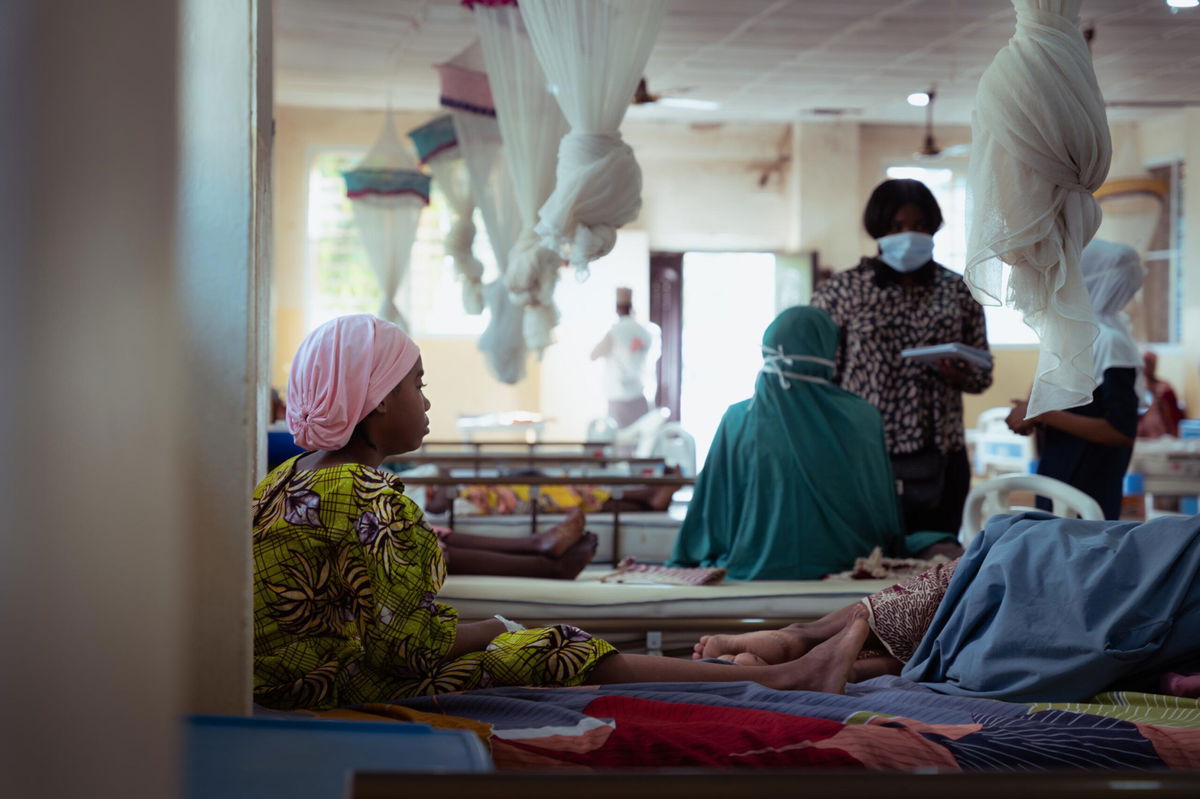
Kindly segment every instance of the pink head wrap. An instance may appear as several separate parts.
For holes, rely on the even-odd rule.
[[[369,314],[358,314],[339,317],[320,326],[307,336],[300,346],[292,364],[287,391],[287,422],[297,444],[306,450],[338,450],[348,443],[355,427],[412,369],[420,355],[419,348],[400,327]]]

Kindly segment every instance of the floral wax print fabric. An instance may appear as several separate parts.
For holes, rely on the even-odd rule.
[[[458,623],[456,610],[436,600],[447,570],[436,537],[395,476],[355,463],[314,470],[298,470],[296,457],[280,465],[261,482],[253,495],[254,701],[274,709],[327,708],[502,685],[580,685],[598,661],[616,650],[608,643],[566,625],[500,634],[484,650],[449,659]]]

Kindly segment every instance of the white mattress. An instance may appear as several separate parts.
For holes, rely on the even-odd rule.
[[[633,556],[640,562],[661,563],[669,559],[681,524],[681,518],[666,512],[647,512],[622,512],[619,517],[620,535],[620,557]],[[453,526],[456,531],[469,534],[508,537],[517,537],[531,534],[530,516],[525,515],[472,516],[456,515]],[[598,512],[587,516],[586,529],[598,535],[598,546],[595,562],[614,563],[613,513]],[[563,514],[538,514],[538,531],[545,530],[566,518]],[[434,523],[446,523],[443,517]]]
[[[589,570],[574,581],[528,578],[456,575],[448,578],[438,598],[456,608],[464,619],[490,618],[495,613],[519,620],[530,619],[571,621],[593,619],[677,620],[717,618],[815,619],[895,583],[895,581],[756,581],[727,583],[710,586],[677,586],[600,583],[597,578],[605,571]]]

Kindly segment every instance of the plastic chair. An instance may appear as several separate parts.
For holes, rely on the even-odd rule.
[[[652,441],[650,449],[650,457],[662,457],[666,465],[678,467],[683,476],[696,476],[696,446],[694,437],[677,422],[666,422],[659,427]]]
[[[1006,406],[1002,406],[988,409],[980,413],[977,422],[977,428],[981,433],[1004,432],[1008,431],[1006,420],[1012,409]]]
[[[618,454],[633,455],[637,457],[648,457],[654,437],[658,430],[670,417],[670,410],[666,408],[655,408],[624,428],[617,430],[615,437],[615,443]]]
[[[1094,499],[1078,489],[1063,482],[1043,475],[1011,474],[997,477],[980,484],[971,490],[965,502],[962,525],[959,534],[960,543],[966,548],[982,528],[987,519],[993,515],[1037,509],[1010,504],[1010,494],[1015,491],[1028,491],[1052,500],[1053,514],[1067,518],[1077,517],[1087,520],[1104,520],[1103,511]]]
[[[616,438],[617,422],[609,416],[592,420],[587,427],[585,441],[591,444],[604,444],[599,454],[611,454]]]
[[[1015,473],[1026,473],[1034,456],[1032,439],[1027,436],[1020,436],[1009,430],[1006,420],[1011,409],[1007,407],[996,407],[984,411],[980,414],[972,441],[974,448],[974,470],[976,474],[987,477],[998,474]]]

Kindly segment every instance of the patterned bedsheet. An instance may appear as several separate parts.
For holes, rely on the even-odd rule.
[[[353,715],[397,719],[476,729],[488,739],[497,769],[564,768],[582,770],[650,767],[898,769],[933,769],[947,771],[1074,769],[1200,769],[1200,705],[1194,700],[1135,693],[1106,693],[1088,704],[1057,705],[1012,703],[941,695],[899,678],[887,677],[852,686],[848,696],[770,690],[751,683],[655,684],[552,689],[502,688],[408,700],[398,705],[366,705]]]

